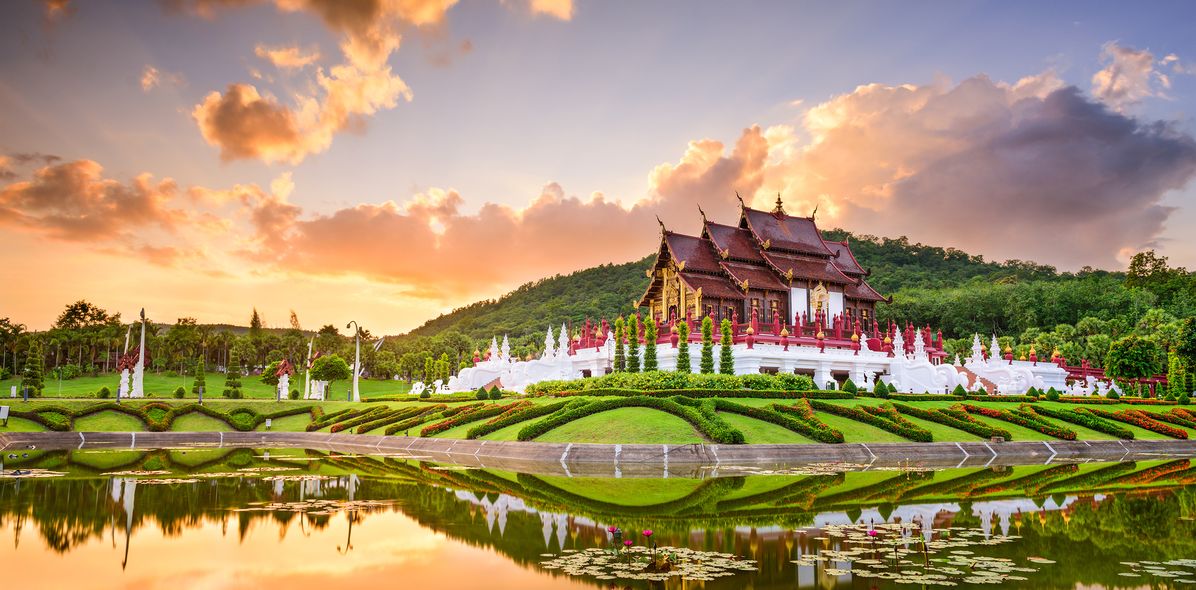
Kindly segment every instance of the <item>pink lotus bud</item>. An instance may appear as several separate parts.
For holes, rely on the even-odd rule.
[[[867,534],[871,537],[875,537],[878,534],[876,530],[869,530]]]
[[[651,537],[653,535],[653,531],[651,529],[647,529],[642,532],[643,536],[647,537]]]
[[[625,540],[624,543],[625,546],[629,547],[633,545],[633,541],[629,540]]]
[[[613,534],[616,532],[617,528],[618,527],[613,526],[609,526],[607,529],[609,533]]]

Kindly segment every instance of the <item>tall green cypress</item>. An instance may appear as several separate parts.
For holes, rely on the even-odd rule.
[[[627,367],[628,372],[640,372],[639,340],[640,332],[640,328],[638,315],[633,315],[628,318],[628,326],[627,330],[628,334]]]
[[[692,373],[690,354],[688,345],[689,327],[687,321],[682,321],[677,324],[678,336],[678,350],[676,371],[682,373]]]
[[[20,387],[22,391],[28,387],[30,397],[40,397],[44,388],[44,362],[42,349],[38,341],[35,338],[31,343],[27,356],[25,367],[22,374]]]
[[[615,331],[614,370],[617,372],[626,370],[625,348],[624,341],[624,322],[621,316],[615,321]]]
[[[192,393],[198,394],[200,388],[205,386],[205,368],[204,361],[202,358],[197,361],[195,371],[195,379],[192,388]]]
[[[714,372],[713,339],[712,341],[713,329],[713,320],[708,316],[704,316],[701,327],[702,333],[702,343],[700,365],[700,372],[704,374],[710,374]]]
[[[1168,371],[1167,375],[1168,381],[1168,389],[1169,393],[1172,397],[1177,398],[1184,392],[1184,376],[1185,372],[1183,362],[1176,353],[1173,351],[1168,353]]]
[[[730,319],[723,318],[721,325],[721,337],[720,352],[719,371],[721,374],[734,375],[734,363],[732,347],[733,343],[732,330]]]
[[[237,398],[241,397],[241,369],[240,358],[236,355],[232,355],[226,373],[223,395],[230,398]]]
[[[658,370],[656,343],[657,335],[657,329],[655,319],[649,318],[646,324],[645,331],[645,349],[643,363],[643,369],[645,372]]]

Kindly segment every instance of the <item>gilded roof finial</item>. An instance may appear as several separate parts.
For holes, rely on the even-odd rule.
[[[746,206],[742,198],[739,194],[737,190],[736,193],[736,197],[739,202],[741,206],[741,208]]]
[[[657,214],[656,218],[661,229],[662,233],[663,233],[667,231],[663,222]]]
[[[707,219],[705,214],[703,210],[699,204],[698,208],[704,224],[706,223]]]
[[[810,218],[811,220],[815,219],[819,204],[816,204],[816,205],[811,214]]]
[[[785,213],[783,207],[783,203],[782,198],[780,193],[778,191],[777,199],[775,204],[776,206],[774,212],[775,214],[782,215]]]

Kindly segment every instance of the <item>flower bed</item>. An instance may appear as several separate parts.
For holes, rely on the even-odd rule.
[[[912,402],[923,401],[961,401],[965,400],[972,401],[998,402],[1021,403],[1033,403],[1037,401],[1035,397],[1023,395],[974,395],[960,396],[945,394],[889,394],[888,399],[899,401],[908,401]]]
[[[985,438],[990,438],[994,436],[999,436],[1009,440],[1013,439],[1011,434],[1003,429],[985,424],[974,419],[965,412],[952,412],[947,409],[930,410],[894,403],[894,407],[899,413],[930,421],[954,428]]]
[[[1036,407],[1025,406],[1021,409],[1027,412],[1031,412],[1067,422],[1127,440],[1134,440],[1134,435],[1132,431],[1116,424],[1100,418],[1092,414],[1069,409],[1063,410],[1049,408],[1041,405]]]
[[[933,438],[930,432],[903,418],[896,410],[889,407],[861,406],[853,407],[843,406],[815,400],[810,402],[814,410],[830,413],[867,424],[916,442],[932,442]]]
[[[1064,440],[1076,440],[1077,436],[1075,431],[1050,423],[1038,415],[1026,412],[989,408],[967,404],[958,405],[965,411],[972,414],[977,414],[1015,424],[1038,432],[1043,434]]]
[[[1155,413],[1151,414],[1151,418],[1189,428],[1196,428],[1196,421],[1187,416],[1176,413],[1174,410],[1169,412]]]
[[[1176,439],[1187,439],[1189,435],[1186,431],[1176,428],[1155,419],[1145,412],[1138,410],[1123,410],[1115,412],[1093,408],[1084,408],[1083,411],[1089,412],[1097,416],[1129,424]]]
[[[561,425],[594,414],[619,408],[632,407],[644,407],[660,410],[678,416],[693,425],[701,434],[717,443],[726,444],[743,444],[743,433],[728,424],[716,415],[712,416],[706,415],[697,408],[683,405],[674,400],[647,396],[636,396],[605,399],[570,408],[524,428],[519,432],[517,438],[521,441],[532,440]]]
[[[1189,459],[1180,459],[1159,465],[1140,471],[1121,476],[1109,481],[1110,484],[1123,484],[1138,485],[1148,483],[1165,476],[1184,471],[1191,467]]]
[[[1110,399],[1099,397],[1064,396],[1061,396],[1057,401],[1063,403],[1090,405],[1112,405],[1121,403],[1122,400]]]
[[[405,433],[411,428],[427,422],[434,419],[447,417],[443,414],[448,411],[444,404],[439,404],[426,408],[424,411],[392,424],[384,430],[384,435],[393,435],[401,431]]]
[[[1130,462],[1118,463],[1067,479],[1050,482],[1032,491],[1031,494],[1041,494],[1053,489],[1073,489],[1086,492],[1098,484],[1105,482],[1137,468],[1136,462]]]
[[[767,408],[758,408],[735,403],[721,399],[714,399],[713,403],[715,410],[738,414],[775,424],[817,441],[825,443],[844,443],[843,434],[831,428],[816,418],[807,400],[800,400],[791,407],[772,404]]]
[[[469,411],[456,413],[446,419],[423,428],[420,432],[420,437],[428,437],[450,429],[456,426],[479,420],[496,416],[517,408],[531,405],[531,401],[523,400],[506,405],[492,404],[493,405],[475,407]]]

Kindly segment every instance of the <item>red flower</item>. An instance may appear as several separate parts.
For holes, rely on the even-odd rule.
[[[653,535],[653,531],[649,529],[647,529],[642,532],[643,536],[647,537],[651,537]]]
[[[632,546],[633,545],[633,541],[629,539],[624,541],[624,545],[628,547]]]
[[[609,526],[607,529],[609,533],[614,534],[616,531],[617,529],[618,528],[612,525],[613,526]]]

